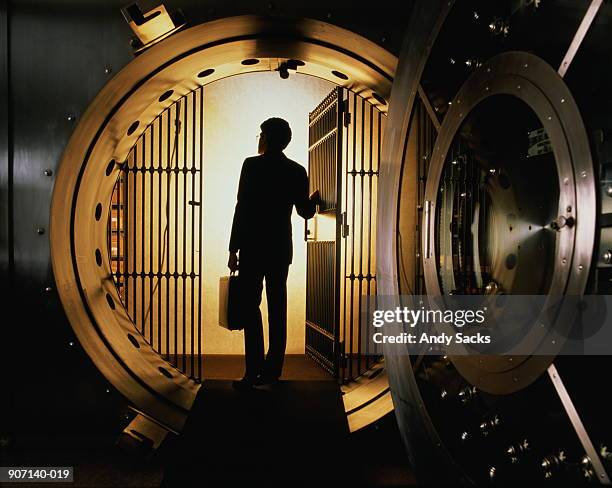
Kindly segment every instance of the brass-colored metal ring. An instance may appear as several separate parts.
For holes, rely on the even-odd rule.
[[[122,305],[113,282],[108,258],[106,226],[113,187],[121,164],[138,138],[155,117],[178,98],[200,86],[228,76],[248,72],[270,70],[279,59],[298,59],[306,63],[298,69],[302,73],[324,78],[350,88],[385,111],[387,107],[380,101],[389,97],[397,60],[393,55],[357,34],[323,22],[305,19],[291,20],[243,16],[209,22],[177,33],[145,51],[118,73],[100,92],[83,115],[64,152],[57,175],[51,207],[51,255],[58,291],[68,317],[78,339],[101,372],[137,409],[173,430],[180,430],[200,385],[167,364],[139,335]],[[96,249],[105,258],[101,266],[95,264]],[[104,208],[100,219],[93,218],[99,203]],[[160,95],[173,89],[173,95],[159,102]],[[259,64],[242,64],[244,59],[259,59]]]

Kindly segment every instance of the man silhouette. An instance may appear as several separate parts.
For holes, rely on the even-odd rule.
[[[262,123],[258,147],[259,156],[248,158],[243,162],[230,240],[228,268],[233,272],[239,269],[241,286],[243,292],[245,352],[246,370],[243,378],[234,382],[234,388],[249,389],[257,385],[276,383],[281,375],[286,347],[287,325],[287,277],[293,254],[291,218],[293,206],[305,220],[314,216],[319,199],[319,190],[308,195],[308,179],[306,171],[300,164],[287,158],[283,152],[291,140],[291,129],[285,120],[271,117]],[[268,354],[264,357],[263,327],[260,307],[264,278],[268,308],[269,340]]]

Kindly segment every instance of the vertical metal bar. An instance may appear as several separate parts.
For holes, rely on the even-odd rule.
[[[132,229],[131,233],[132,237],[133,263],[132,281],[133,283],[133,313],[132,318],[137,330],[138,328],[138,320],[137,316],[138,312],[137,307],[137,295],[138,281],[137,274],[138,270],[137,257],[137,195],[138,188],[137,183],[137,177],[138,173],[137,162],[138,146],[135,145],[132,161],[132,177],[133,199],[133,203],[131,211],[132,215],[131,219],[132,223]]]
[[[372,181],[374,177],[374,167],[373,163],[374,151],[373,147],[374,141],[374,107],[370,104],[369,108],[370,116],[369,145],[368,187],[368,232],[367,255],[367,276],[366,280],[367,290],[366,294],[369,305],[371,295],[371,276],[372,234],[373,230],[372,219]],[[369,347],[369,340],[366,339],[370,337],[369,330],[369,319],[366,322],[365,359],[365,368],[369,369],[370,364]],[[377,146],[380,141],[376,141]]]
[[[153,168],[154,146],[154,122],[149,126],[150,132],[150,142],[149,155],[150,161],[147,165],[146,169],[149,176],[149,186],[150,190],[149,199],[149,226],[148,224],[149,233],[148,237],[149,243],[149,300],[148,311],[150,343],[152,347],[155,351],[153,323],[153,315],[152,311],[154,295],[153,291],[154,285],[153,262],[153,190]]]
[[[191,253],[191,273],[190,280],[191,298],[190,305],[191,315],[190,319],[191,325],[190,335],[191,357],[190,365],[191,377],[194,377],[195,355],[195,347],[194,343],[195,333],[195,324],[194,320],[195,310],[194,300],[195,296],[194,290],[195,282],[195,212],[197,205],[195,185],[196,179],[195,163],[196,141],[196,96],[195,91],[191,93],[192,101],[192,141],[191,164],[191,197],[192,201],[191,210],[191,239],[190,243]]]
[[[171,188],[170,184],[171,166],[171,109],[165,110],[166,130],[166,154],[164,166],[164,170],[166,190],[166,198],[164,204],[164,235],[162,236],[164,249],[163,248],[164,258],[161,268],[164,270],[166,287],[165,288],[166,295],[165,304],[165,337],[166,343],[165,358],[170,361],[170,280],[169,265],[170,261],[169,246],[170,224],[169,212],[170,192]]]
[[[334,342],[333,346],[334,356],[334,361],[333,368],[335,377],[339,378],[340,372],[339,367],[341,363],[340,350],[340,331],[339,327],[340,317],[340,278],[341,264],[342,224],[341,218],[342,210],[341,200],[342,190],[342,178],[344,170],[342,159],[343,108],[344,92],[344,88],[338,86],[336,98],[336,147],[334,153],[335,171],[335,200],[336,226],[336,236],[334,246],[334,258],[333,291],[333,300]]]
[[[353,149],[352,154],[351,191],[351,229],[350,233],[351,245],[351,252],[350,259],[351,263],[350,276],[350,311],[349,334],[349,369],[348,374],[350,379],[353,379],[353,372],[354,368],[353,361],[354,320],[355,267],[355,261],[354,257],[355,249],[355,186],[356,180],[355,176],[357,153],[357,123],[358,119],[357,115],[357,95],[353,99],[353,136],[352,145]]]
[[[343,318],[343,330],[342,334],[343,340],[343,349],[342,354],[345,355],[346,351],[346,345],[348,318],[347,309],[347,288],[349,282],[347,278],[348,260],[348,240],[343,232],[344,258],[344,263],[342,275],[340,278],[342,282],[343,292],[342,300]],[[344,202],[342,211],[345,217],[348,210],[348,180],[349,176],[348,172],[349,152],[350,145],[349,141],[350,135],[350,131],[346,129],[345,141],[346,149],[344,150],[343,163],[345,167],[344,175],[345,185],[345,190],[342,198]],[[346,102],[342,103],[350,117],[350,98],[354,96],[354,92],[348,92]],[[347,380],[347,366],[345,360],[342,363],[342,379]]]
[[[142,275],[141,292],[141,324],[142,334],[146,337],[146,325],[145,312],[146,308],[145,299],[146,278],[145,257],[145,223],[146,193],[146,170],[145,166],[146,154],[146,147],[144,137],[142,137],[141,142],[142,145],[141,164],[140,168],[141,170],[141,228],[140,243],[141,241],[141,271]]]
[[[116,219],[116,229],[113,235],[116,243],[117,255],[117,259],[113,278],[116,284],[117,291],[121,300],[122,293],[121,278],[121,263],[122,261],[120,231],[121,200],[122,180],[122,174],[120,169],[115,186],[114,193],[116,193],[115,215]]]
[[[182,98],[177,105],[175,116],[175,123],[174,146],[173,151],[176,164],[174,170],[175,177],[174,186],[174,258],[174,318],[174,364],[178,369],[178,281],[178,181],[179,177],[178,158],[178,145],[179,129],[181,121],[180,117]]]
[[[182,340],[183,372],[186,372],[186,361],[187,357],[186,344],[186,278],[187,269],[186,260],[187,221],[186,217],[187,211],[187,154],[188,140],[187,142],[188,111],[189,101],[188,96],[184,97],[185,103],[185,109],[183,112],[184,122],[182,134],[183,136],[183,163],[182,167],[183,185],[183,196],[182,200],[183,214],[182,243]]]
[[[130,254],[128,250],[128,233],[129,219],[128,215],[129,201],[129,160],[130,156],[128,154],[128,157],[124,164],[122,171],[124,176],[124,200],[123,211],[123,234],[124,256],[124,301],[128,315],[130,315],[130,304],[129,297],[130,289],[128,285],[129,283],[129,262]]]
[[[163,350],[162,335],[162,311],[163,293],[162,254],[163,256],[162,247],[163,232],[162,225],[162,165],[163,143],[163,126],[162,113],[158,118],[158,143],[157,160],[158,182],[157,231],[157,267],[156,271],[157,279],[156,283],[157,289],[157,325],[158,347],[158,351],[161,355]]]
[[[361,313],[363,286],[363,258],[364,226],[364,182],[365,160],[365,126],[366,118],[365,114],[366,100],[361,97],[361,157],[360,180],[360,216],[359,221],[360,225],[359,250],[359,273],[358,277],[359,289],[358,302],[357,325],[357,375],[360,375],[362,370],[361,337]]]
[[[170,178],[171,174],[171,153],[172,149],[171,128],[171,110],[170,108],[165,111],[166,127],[166,155],[164,167],[164,171],[166,188],[166,198],[164,204],[164,226],[165,232],[163,237],[164,255],[163,270],[164,268],[166,286],[165,290],[166,294],[165,307],[165,325],[166,347],[165,358],[170,362],[170,268],[170,249],[169,245],[170,227],[170,218],[169,211],[171,188]]]
[[[203,197],[204,157],[204,102],[203,104],[204,90],[201,86],[199,90],[200,96],[200,129],[199,133],[200,141],[200,155],[199,159],[200,163],[199,188],[199,199],[200,203],[199,212],[198,252],[198,363],[198,376],[201,381],[203,376],[202,361],[202,320],[201,316],[202,308],[202,271],[201,267],[202,259],[202,242],[203,208],[204,204]]]

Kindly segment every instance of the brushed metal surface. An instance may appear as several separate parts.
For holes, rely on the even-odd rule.
[[[596,215],[595,210],[596,190],[592,159],[587,136],[581,116],[571,93],[550,65],[532,54],[517,52],[507,52],[494,57],[468,78],[453,101],[440,130],[432,156],[425,194],[426,201],[436,202],[442,172],[450,145],[461,125],[476,105],[489,97],[501,94],[511,95],[525,102],[537,115],[550,137],[557,166],[559,197],[557,215],[561,215],[568,208],[576,209],[576,227],[558,232],[551,285],[549,289],[542,292],[556,298],[564,294],[581,295],[586,288],[592,250],[594,245]],[[492,372],[493,364],[505,362],[505,358],[488,358],[484,361],[475,357],[461,357],[454,361],[456,366],[468,380],[482,390],[494,393],[510,393],[525,387],[543,374],[553,358],[544,359],[534,350],[533,355],[514,362],[511,370]],[[564,320],[564,316],[571,317],[571,313],[560,310],[554,331],[534,327],[525,338],[526,343],[538,345],[558,334],[562,337],[566,335],[571,324]],[[438,260],[435,252],[429,257],[424,255],[423,262],[427,294],[435,296],[442,294],[438,274]],[[441,238],[435,226],[429,226],[429,235],[423,235],[423,245]],[[564,342],[556,340],[556,346],[559,351]]]
[[[384,138],[379,185],[377,235],[377,259],[378,295],[399,295],[397,224],[398,208],[398,195],[400,191],[401,172],[409,170],[404,167],[404,158],[410,131],[411,117],[422,74],[431,48],[454,2],[437,0],[417,4],[407,28],[391,95],[388,119]],[[396,417],[406,445],[411,463],[416,467],[423,480],[435,479],[437,483],[456,481],[458,469],[442,443],[425,408],[412,371],[411,357],[404,355],[385,354],[385,360]],[[409,188],[403,187],[401,192],[416,193],[416,179],[411,179]],[[416,229],[416,215],[414,215],[410,226]]]

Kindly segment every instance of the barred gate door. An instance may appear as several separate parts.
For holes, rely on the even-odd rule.
[[[367,297],[376,295],[375,227],[378,172],[385,115],[366,99],[342,87],[333,90],[309,115],[309,174],[310,190],[320,189],[322,201],[317,216],[306,224],[307,258],[306,310],[306,353],[341,381],[349,381],[366,372],[379,358],[375,351],[368,350],[366,337],[370,332],[360,313]]]
[[[367,338],[371,332],[361,313],[367,299],[376,295],[376,205],[379,163],[386,116],[369,101],[349,90],[339,87],[329,94],[310,115],[308,166],[311,191],[319,188],[323,201],[316,216],[306,227],[307,254],[306,296],[306,353],[342,382],[351,381],[367,371],[381,358],[378,352],[369,349]]]
[[[309,115],[309,155],[308,166],[310,191],[319,189],[321,197],[319,212],[311,222],[306,224],[307,257],[305,345],[306,353],[332,374],[337,374],[339,363],[339,297],[340,289],[337,278],[340,272],[340,250],[338,245],[340,229],[339,221],[340,217],[341,173],[343,98],[344,89],[339,87],[330,93]]]
[[[203,99],[205,90],[201,87],[175,101],[152,122],[138,139],[121,169],[113,194],[108,226],[108,245],[115,285],[135,328],[159,355],[180,371],[197,381],[202,378],[202,285],[201,280],[202,224]]]

